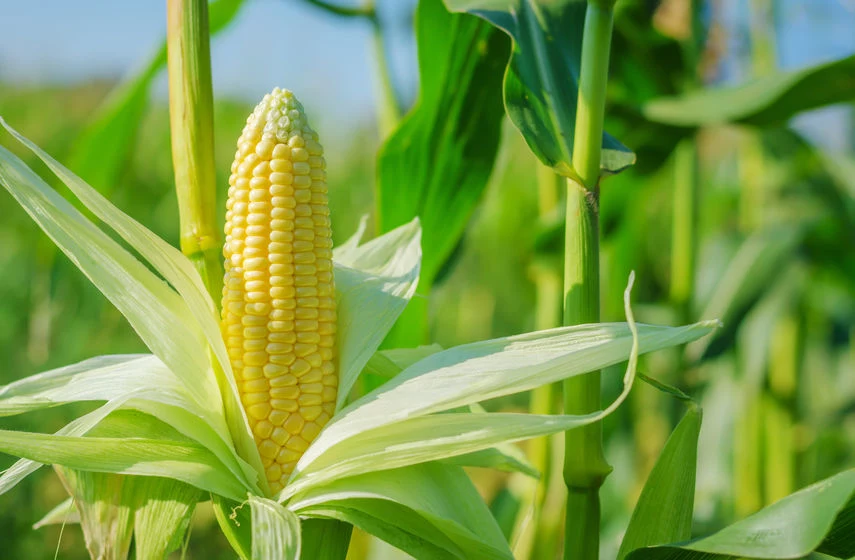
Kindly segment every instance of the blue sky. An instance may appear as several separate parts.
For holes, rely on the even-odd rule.
[[[336,18],[298,0],[248,0],[233,24],[212,41],[212,59],[215,94],[237,97],[253,102],[276,86],[292,88],[308,105],[321,106],[343,119],[362,118],[371,113],[374,101],[372,48],[369,28],[366,22]],[[132,72],[143,64],[163,39],[166,15],[166,0],[40,0],[11,2],[6,0],[0,20],[0,81],[30,84],[82,81],[93,78],[114,78]],[[417,0],[381,0],[378,5],[388,27],[392,69],[404,96],[413,96],[416,78],[415,50],[406,20]],[[165,80],[162,76],[155,95],[165,95]]]

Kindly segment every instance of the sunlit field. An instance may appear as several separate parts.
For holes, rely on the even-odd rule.
[[[855,559],[855,6],[842,0],[661,0],[491,0],[325,1],[170,0],[131,9],[137,24],[107,10],[89,24],[53,5],[42,29],[32,7],[6,6],[10,21],[41,41],[64,40],[53,54],[11,34],[0,42],[0,396],[0,558],[168,558],[644,560]]]

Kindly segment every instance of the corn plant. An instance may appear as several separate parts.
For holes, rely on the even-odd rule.
[[[239,558],[345,558],[359,551],[350,534],[370,534],[417,558],[555,558],[693,558],[794,558],[819,553],[838,558],[854,556],[855,473],[850,469],[781,499],[794,485],[771,477],[763,501],[738,513],[745,518],[704,538],[693,522],[703,402],[683,382],[683,370],[706,367],[711,353],[737,333],[739,350],[779,345],[770,355],[745,350],[746,372],[780,363],[769,382],[773,398],[791,399],[800,325],[777,321],[792,295],[804,289],[805,280],[780,282],[765,297],[757,294],[797,243],[809,248],[814,223],[751,235],[723,272],[710,273],[698,259],[700,178],[694,133],[714,122],[738,122],[767,127],[803,110],[850,97],[851,58],[727,91],[704,90],[696,78],[670,81],[645,75],[652,88],[636,99],[613,84],[639,78],[632,64],[650,53],[632,41],[650,37],[631,0],[420,0],[415,17],[420,74],[419,98],[403,118],[386,67],[382,25],[372,1],[353,8],[312,0],[306,4],[371,24],[379,81],[378,130],[385,143],[379,151],[374,239],[368,240],[368,217],[348,240],[333,248],[338,216],[327,204],[337,185],[328,180],[322,137],[293,91],[277,87],[256,105],[236,143],[225,209],[217,208],[209,38],[239,13],[240,1],[169,0],[167,41],[145,70],[116,92],[77,147],[68,169],[0,117],[11,143],[34,154],[51,171],[45,178],[0,146],[0,185],[125,317],[151,353],[100,356],[0,386],[0,416],[23,419],[0,430],[0,451],[21,459],[0,475],[1,495],[42,466],[52,465],[69,496],[39,523],[80,523],[92,558],[160,558],[187,545],[191,518],[199,503],[210,502],[220,530]],[[445,348],[430,343],[429,314],[433,290],[447,275],[494,168],[503,116],[507,115],[539,162],[537,182],[543,228],[533,272],[538,288],[537,331]],[[606,178],[631,168],[637,156],[604,129],[612,125],[637,143],[641,176],[673,157],[676,183],[669,304],[675,308],[683,328],[636,323],[629,300],[633,274],[621,298],[599,286],[617,282],[599,222],[620,203]],[[172,158],[179,213],[180,252],[108,200],[132,150],[152,78],[168,64]],[[609,462],[602,420],[622,416],[636,376],[674,401],[681,418],[668,439],[637,474],[641,492],[613,547],[601,549]],[[478,492],[472,467],[489,467],[528,477],[522,497],[508,508]],[[638,372],[639,355],[666,348],[681,349],[673,385]],[[72,404],[77,417],[54,434],[25,431],[34,414]],[[692,33],[678,45],[659,41],[659,50],[683,49],[686,76],[696,67],[704,34],[691,1]],[[496,401],[529,392],[529,413],[494,411]],[[612,298],[621,302],[626,323],[599,323]],[[766,427],[766,462],[793,455],[776,447],[772,425]],[[711,294],[695,294],[699,271],[721,277]],[[562,464],[553,466],[550,435],[564,435]],[[823,78],[836,85],[808,95],[803,90]],[[538,436],[525,458],[513,443]],[[553,496],[567,497],[562,512],[546,509]],[[74,197],[69,201],[48,184],[56,178]],[[790,430],[772,405],[762,413]],[[645,233],[635,228],[630,244],[637,252]],[[620,387],[604,404],[602,384]],[[566,489],[549,483],[556,466]],[[757,442],[747,439],[743,450],[757,454]],[[831,221],[845,230],[846,212]],[[632,222],[631,204],[619,219]],[[224,238],[215,224],[224,216]]]

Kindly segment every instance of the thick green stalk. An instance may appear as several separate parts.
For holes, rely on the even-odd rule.
[[[598,190],[607,81],[613,20],[613,1],[590,1],[586,13],[572,162],[578,180],[567,180],[564,285],[564,325],[599,322],[599,269]],[[568,560],[596,560],[599,555],[599,530],[600,514],[599,489],[611,469],[604,457],[601,422],[565,433],[564,479],[568,490],[567,503],[564,558]],[[564,381],[564,408],[566,414],[587,414],[601,409],[600,372],[591,373]]]
[[[216,223],[216,182],[213,139],[213,101],[210,58],[208,4],[206,0],[169,0],[167,37],[171,138],[176,187],[179,207],[182,252],[193,262],[215,301],[221,298],[223,275],[221,257],[222,244]]]

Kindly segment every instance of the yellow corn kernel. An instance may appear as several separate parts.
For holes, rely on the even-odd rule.
[[[231,175],[226,219],[225,276],[223,295],[222,330],[246,412],[273,492],[281,490],[300,457],[331,416],[324,411],[334,410],[337,382],[332,341],[336,320],[333,293],[331,239],[325,165],[317,135],[308,125],[303,108],[290,91],[277,89],[266,96],[250,115],[239,140]]]

